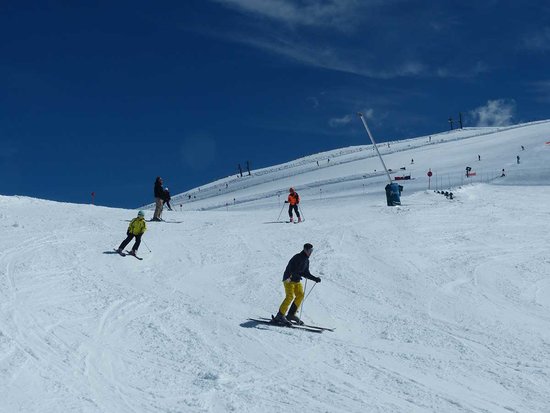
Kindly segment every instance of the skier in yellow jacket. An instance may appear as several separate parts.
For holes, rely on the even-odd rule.
[[[140,210],[138,213],[138,216],[131,221],[128,227],[127,234],[127,238],[122,242],[117,250],[118,254],[122,254],[125,247],[129,244],[131,240],[135,237],[136,239],[131,251],[129,253],[134,256],[140,245],[142,236],[146,230],[146,223],[144,219],[144,212]]]

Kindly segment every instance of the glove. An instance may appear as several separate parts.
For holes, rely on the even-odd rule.
[[[317,283],[320,283],[321,282],[321,278],[319,277],[317,277],[313,280]]]
[[[287,200],[283,202],[286,204],[290,202]]]

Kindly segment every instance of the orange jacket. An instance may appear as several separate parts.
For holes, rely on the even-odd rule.
[[[288,196],[288,201],[290,204],[291,205],[295,205],[299,204],[300,200],[300,198],[297,192],[293,192],[295,193],[290,193]]]

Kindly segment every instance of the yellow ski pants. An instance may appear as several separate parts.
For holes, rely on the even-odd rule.
[[[304,298],[304,292],[303,287],[301,282],[297,282],[285,281],[283,283],[285,291],[285,298],[280,307],[279,311],[284,315],[286,314],[288,309],[294,300],[294,302],[297,308],[299,308]]]

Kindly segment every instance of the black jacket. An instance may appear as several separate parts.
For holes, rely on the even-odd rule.
[[[164,199],[164,190],[162,184],[158,181],[155,182],[154,191],[154,197]]]
[[[163,198],[164,202],[169,202],[171,199],[170,192],[168,191],[164,191],[163,194]]]
[[[312,275],[309,270],[309,259],[305,252],[303,251],[292,257],[287,266],[284,273],[283,280],[284,281],[290,278],[292,282],[297,282],[301,281],[302,277],[315,281],[319,279]]]

